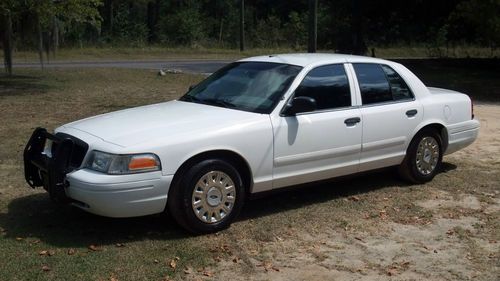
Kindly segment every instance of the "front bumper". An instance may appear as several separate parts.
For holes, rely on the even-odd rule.
[[[166,205],[168,192],[173,176],[174,175],[164,176],[159,172],[125,175],[108,175],[86,169],[81,169],[68,174],[66,178],[69,183],[65,188],[65,192],[72,200],[71,204],[84,210],[94,214],[110,217],[131,217],[148,215],[163,212]]]
[[[61,202],[68,203],[94,214],[110,217],[130,217],[148,215],[163,212],[166,206],[168,192],[173,175],[163,176],[161,171],[124,175],[109,175],[82,168],[82,162],[89,148],[87,143],[73,136],[63,133],[51,134],[42,128],[36,128],[24,150],[24,161],[25,179],[32,188],[43,186],[49,193],[52,199]],[[52,146],[47,150],[46,141],[52,141]]]
[[[49,133],[43,128],[36,128],[25,147],[23,156],[24,160],[24,169],[26,182],[33,188],[43,186],[49,193],[52,199],[59,201],[66,202],[67,198],[64,192],[64,187],[68,184],[65,180],[66,174],[81,166],[84,157],[88,149],[88,144],[79,139],[63,133],[59,133],[55,135]],[[51,146],[46,146],[47,142],[52,142]]]

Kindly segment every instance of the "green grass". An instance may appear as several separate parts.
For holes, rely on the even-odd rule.
[[[241,52],[237,49],[199,48],[172,48],[152,46],[146,47],[117,47],[115,48],[111,47],[95,48],[97,47],[74,48],[64,48],[60,49],[56,57],[50,56],[49,60],[66,61],[85,61],[108,60],[158,60],[181,59],[223,59],[234,60],[244,57],[274,53],[283,53],[298,52],[295,50],[286,48],[266,49],[251,49]],[[39,58],[37,53],[33,51],[19,51],[14,53],[14,62],[38,62]]]
[[[210,48],[198,47],[199,48],[182,47],[143,46],[145,47],[94,47],[72,48],[61,48],[54,59],[51,54],[49,60],[66,61],[85,61],[108,60],[157,60],[180,59],[224,59],[233,60],[249,56],[285,53],[308,52],[306,47],[297,49],[284,47],[276,48],[249,48],[241,53],[239,49],[219,48]],[[388,47],[382,46],[375,46],[375,53],[377,57],[393,59],[398,58],[425,58],[436,57],[436,50],[422,46],[409,47],[405,46]],[[447,49],[444,46],[439,49],[443,56],[451,58],[488,58],[500,56],[500,50],[492,50],[488,48],[469,46],[459,46]],[[14,63],[29,62],[38,62],[38,53],[33,50],[31,51],[14,51]],[[322,49],[317,51],[329,53],[334,52],[334,50]],[[371,47],[369,47],[367,55],[371,55]]]

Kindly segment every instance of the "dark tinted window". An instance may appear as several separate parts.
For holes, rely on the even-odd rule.
[[[409,88],[403,79],[391,68],[385,65],[381,65],[382,68],[386,74],[390,84],[393,101],[394,100],[410,99],[414,97],[413,96]]]
[[[235,109],[260,113],[270,113],[274,108],[302,68],[298,66],[277,63],[257,62],[237,62],[228,65],[219,70],[201,82],[180,99],[182,101],[199,103]]]
[[[398,100],[409,99],[413,98],[413,94],[401,76],[388,66],[375,64],[353,64],[358,80],[360,87],[363,104],[370,104],[389,101]]]
[[[376,64],[353,64],[357,77],[361,92],[362,100],[362,104],[370,104],[382,102],[391,101],[392,99],[391,91],[390,86],[385,73],[380,65]]]
[[[308,73],[295,92],[295,96],[307,96],[315,99],[316,101],[318,110],[328,109],[351,106],[351,98],[349,85],[347,76],[343,65],[337,64],[339,65],[330,65],[318,67],[312,70]]]

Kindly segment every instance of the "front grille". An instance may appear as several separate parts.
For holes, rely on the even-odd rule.
[[[78,168],[81,166],[89,147],[87,143],[73,136],[63,133],[57,133],[56,136],[61,137],[59,138],[64,139],[68,138],[74,141],[73,151],[71,155],[71,159],[69,160],[68,167],[69,170],[73,170]],[[53,154],[57,146],[57,144],[53,143],[52,150]]]

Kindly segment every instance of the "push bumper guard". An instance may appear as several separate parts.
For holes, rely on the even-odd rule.
[[[65,179],[67,173],[75,169],[70,165],[75,145],[75,141],[63,134],[59,134],[55,135],[48,133],[46,129],[42,128],[36,128],[29,140],[24,150],[24,162],[25,178],[28,184],[33,188],[43,186],[48,192],[53,200],[60,202],[69,202],[64,189],[68,184]],[[48,147],[50,151],[46,151],[46,144],[47,140],[52,141],[52,145]]]

